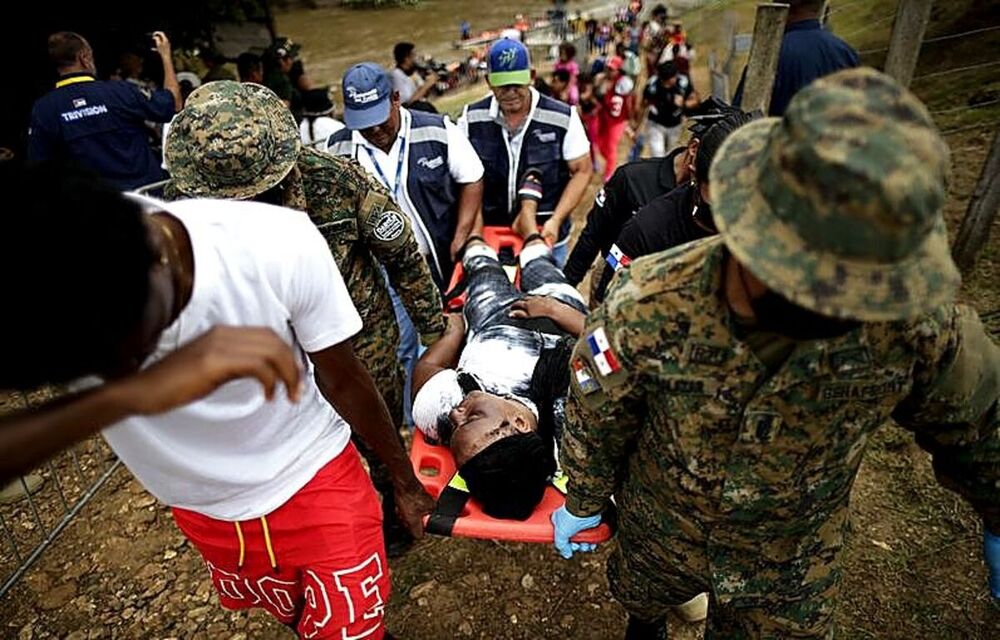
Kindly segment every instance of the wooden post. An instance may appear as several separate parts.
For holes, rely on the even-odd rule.
[[[926,27],[929,19],[933,0],[900,0],[894,22],[884,71],[904,86],[909,87],[913,77]]]
[[[988,155],[983,167],[955,241],[952,252],[953,258],[962,272],[967,272],[973,265],[977,255],[987,241],[992,224],[1000,208],[1000,130],[995,135]]]
[[[753,38],[747,68],[745,85],[741,108],[745,111],[761,110],[764,114],[768,113],[785,25],[789,8],[788,4],[762,3],[757,7]]]

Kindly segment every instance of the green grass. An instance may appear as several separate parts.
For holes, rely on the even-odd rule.
[[[922,47],[911,89],[928,105],[940,129],[947,132],[960,128],[1000,121],[1000,102],[989,104],[1000,100],[1000,63],[953,73],[954,69],[998,62],[997,52],[1000,48],[1000,28],[956,38],[925,43]],[[830,28],[862,53],[862,61],[879,69],[883,66],[892,26],[891,16],[896,12],[897,0],[872,0],[859,3],[855,0],[833,1]],[[993,0],[949,0],[934,3],[924,40],[975,30],[1000,26]]]
[[[1000,62],[1000,28],[953,39],[930,42],[923,45],[911,89],[925,102],[942,131],[949,132],[961,128],[992,124],[994,129],[1000,118],[1000,64],[951,73],[941,73],[979,64]],[[878,68],[884,65],[898,0],[831,0],[828,28],[861,52],[862,63]],[[715,0],[684,15],[685,25],[703,63],[712,53],[721,64],[727,54],[730,33],[752,33],[756,2],[752,0]],[[995,0],[947,0],[934,3],[924,39],[932,39],[957,33],[1000,26]],[[731,89],[735,87],[745,62],[745,56],[737,56],[731,67]]]

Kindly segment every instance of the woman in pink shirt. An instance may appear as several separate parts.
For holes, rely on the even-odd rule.
[[[579,102],[579,92],[577,80],[580,71],[578,63],[575,61],[576,51],[575,45],[565,42],[559,45],[559,60],[555,63],[554,70],[565,70],[569,73],[570,77],[568,97],[568,104],[575,105]]]

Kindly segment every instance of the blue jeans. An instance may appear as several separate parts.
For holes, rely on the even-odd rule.
[[[420,343],[419,334],[408,313],[402,300],[390,284],[389,291],[393,306],[393,309],[400,332],[400,340],[397,352],[398,359],[404,370],[403,417],[404,423],[409,427],[413,426],[411,407],[411,392],[412,376],[416,362],[425,349]]]
[[[544,295],[560,301],[583,313],[588,311],[578,291],[566,282],[565,276],[548,256],[540,257],[529,261],[521,267],[520,291],[511,282],[495,254],[466,256],[464,265],[467,282],[467,298],[463,312],[470,332],[479,333],[492,326],[509,323],[508,313],[511,305],[529,295]]]
[[[569,245],[568,238],[565,238],[552,247],[552,256],[555,263],[560,269],[564,268],[569,256]]]
[[[564,268],[569,256],[569,238],[572,226],[571,220],[567,218],[561,225],[559,233],[559,238],[556,243],[552,248],[552,258],[556,265],[560,270]],[[543,223],[547,218],[542,220]]]

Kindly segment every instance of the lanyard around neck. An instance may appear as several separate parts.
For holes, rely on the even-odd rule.
[[[401,182],[401,177],[405,156],[406,139],[400,136],[400,146],[396,169],[394,186],[390,184],[380,165],[371,149],[365,145],[363,147],[367,152],[380,180],[392,193],[398,204],[399,200],[399,194]]]

